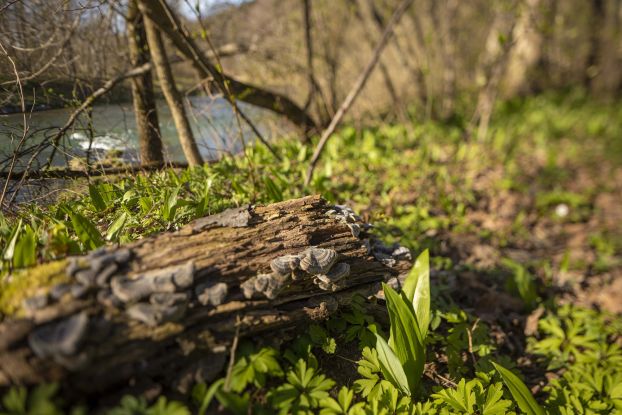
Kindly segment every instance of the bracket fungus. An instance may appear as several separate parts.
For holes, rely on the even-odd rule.
[[[77,353],[80,343],[88,328],[88,317],[85,311],[67,318],[56,322],[50,323],[31,332],[28,338],[29,345],[36,355],[41,358],[52,357],[65,357],[73,355]]]
[[[325,274],[332,266],[336,262],[338,254],[335,250],[331,249],[315,248],[313,247],[308,249],[304,252],[300,261],[300,268],[305,271],[311,274]]]

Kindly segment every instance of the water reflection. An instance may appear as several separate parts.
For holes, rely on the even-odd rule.
[[[133,162],[138,161],[138,144],[135,121],[131,104],[94,105],[92,112],[92,134],[87,116],[82,115],[62,141],[62,151],[57,152],[52,165],[67,165],[72,158],[83,157],[90,148],[92,157],[101,156],[110,150],[119,150],[126,161]],[[202,156],[207,160],[216,159],[223,153],[235,153],[241,151],[242,141],[247,142],[254,139],[252,131],[242,122],[242,133],[228,103],[223,98],[191,97],[187,101],[190,121]],[[36,145],[46,137],[50,137],[68,120],[72,108],[35,112],[27,115],[28,137],[22,148]],[[169,110],[164,101],[158,101],[158,113],[166,160],[174,162],[181,162],[185,161],[182,149],[177,138],[177,133]],[[0,115],[0,155],[4,158],[11,155],[18,144],[23,132],[23,115],[19,114]],[[271,112],[247,105],[241,104],[241,108],[255,124],[263,135],[268,138],[286,134],[289,127]],[[40,154],[37,161],[40,165],[49,158],[50,148]]]

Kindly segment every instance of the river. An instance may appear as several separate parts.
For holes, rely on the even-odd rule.
[[[190,122],[201,153],[205,160],[217,159],[222,153],[235,153],[241,150],[242,144],[236,118],[229,104],[222,98],[197,97],[189,97],[188,104]],[[138,144],[135,121],[131,103],[94,105],[92,113],[93,133],[92,153],[96,157],[101,157],[111,150],[120,150],[123,159],[129,162],[138,162]],[[73,109],[67,108],[34,112],[27,115],[28,136],[25,147],[38,143],[46,136],[52,136],[67,120]],[[89,130],[86,116],[81,116],[63,140],[65,151],[58,152],[53,162],[55,166],[65,166],[71,158],[85,156],[85,151],[89,146]],[[157,104],[160,125],[166,160],[174,162],[184,162],[185,160],[170,112],[165,102],[161,100]],[[23,133],[23,114],[18,114],[0,115],[0,157],[4,160],[11,155]],[[261,133],[268,139],[286,134],[289,130],[285,123],[269,111],[242,104],[241,108],[255,124]],[[242,122],[242,135],[246,142],[254,140],[253,132]],[[42,164],[48,157],[51,150],[45,150],[37,159]]]

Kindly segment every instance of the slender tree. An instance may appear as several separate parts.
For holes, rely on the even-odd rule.
[[[160,32],[153,22],[149,19],[145,19],[145,26],[149,48],[153,62],[159,81],[162,90],[172,115],[183,151],[189,165],[201,165],[203,161],[196,143],[187,115],[182,97],[177,88],[175,82],[166,54],[165,47]]]
[[[153,89],[153,83],[151,71],[146,71],[142,74],[131,78],[131,84],[133,103],[139,141],[141,162],[144,165],[155,165],[164,163],[161,136]],[[130,0],[128,7],[127,25],[130,59],[133,67],[139,67],[149,62],[149,52],[143,18],[137,7],[136,0]]]
[[[286,117],[298,126],[314,128],[317,126],[314,119],[302,108],[286,96],[257,87],[238,80],[222,72],[220,68],[213,64],[197,45],[191,35],[164,0],[138,0],[140,8],[144,15],[154,22],[161,31],[165,34],[178,50],[182,54],[189,60],[202,79],[212,78],[224,94],[227,90],[239,100],[273,111]]]

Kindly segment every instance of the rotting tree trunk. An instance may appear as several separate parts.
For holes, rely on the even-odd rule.
[[[131,78],[131,86],[134,110],[140,149],[141,164],[146,165],[164,165],[161,136],[158,117],[153,90],[153,83],[151,71],[146,71],[145,73]],[[127,25],[130,60],[133,67],[139,67],[149,62],[149,55],[143,17],[139,11],[136,0],[131,0],[128,5]]]
[[[56,381],[75,398],[105,398],[119,393],[138,382],[170,387],[185,393],[194,381],[209,380],[222,369],[226,352],[238,329],[241,337],[269,333],[273,338],[309,320],[325,318],[358,293],[369,294],[378,291],[378,283],[397,273],[400,257],[380,253],[374,240],[372,244],[359,218],[329,205],[317,195],[270,205],[233,209],[197,220],[175,232],[158,235],[115,249],[97,250],[87,256],[45,266],[57,285],[24,301],[16,313],[26,314],[24,318],[6,318],[0,325],[0,386]],[[350,273],[331,288],[322,285],[315,276],[298,271],[281,281],[281,291],[275,290],[274,285],[257,283],[271,271],[273,259],[288,254],[299,254],[311,247],[333,249],[338,256],[332,269],[349,267]],[[55,302],[51,300],[62,288],[70,291]],[[164,302],[183,296],[183,302]],[[90,284],[87,293],[77,292]],[[148,313],[158,306],[159,314]],[[66,279],[66,285],[58,285],[59,280]],[[148,283],[149,291],[139,284]],[[152,295],[146,303],[145,294]]]
[[[213,79],[218,87],[226,95],[225,87],[238,100],[270,110],[284,116],[299,127],[317,129],[317,124],[307,112],[287,97],[240,81],[222,72],[222,70],[213,65],[197,45],[174,13],[163,0],[148,1],[144,0],[138,0],[142,13],[156,24],[162,33],[166,35],[180,52],[189,60],[201,78],[205,80]]]
[[[171,112],[183,152],[190,166],[194,166],[203,164],[203,160],[201,156],[192,131],[181,95],[177,89],[160,32],[150,19],[145,19],[145,29],[147,37],[147,41],[156,72],[164,95]]]

